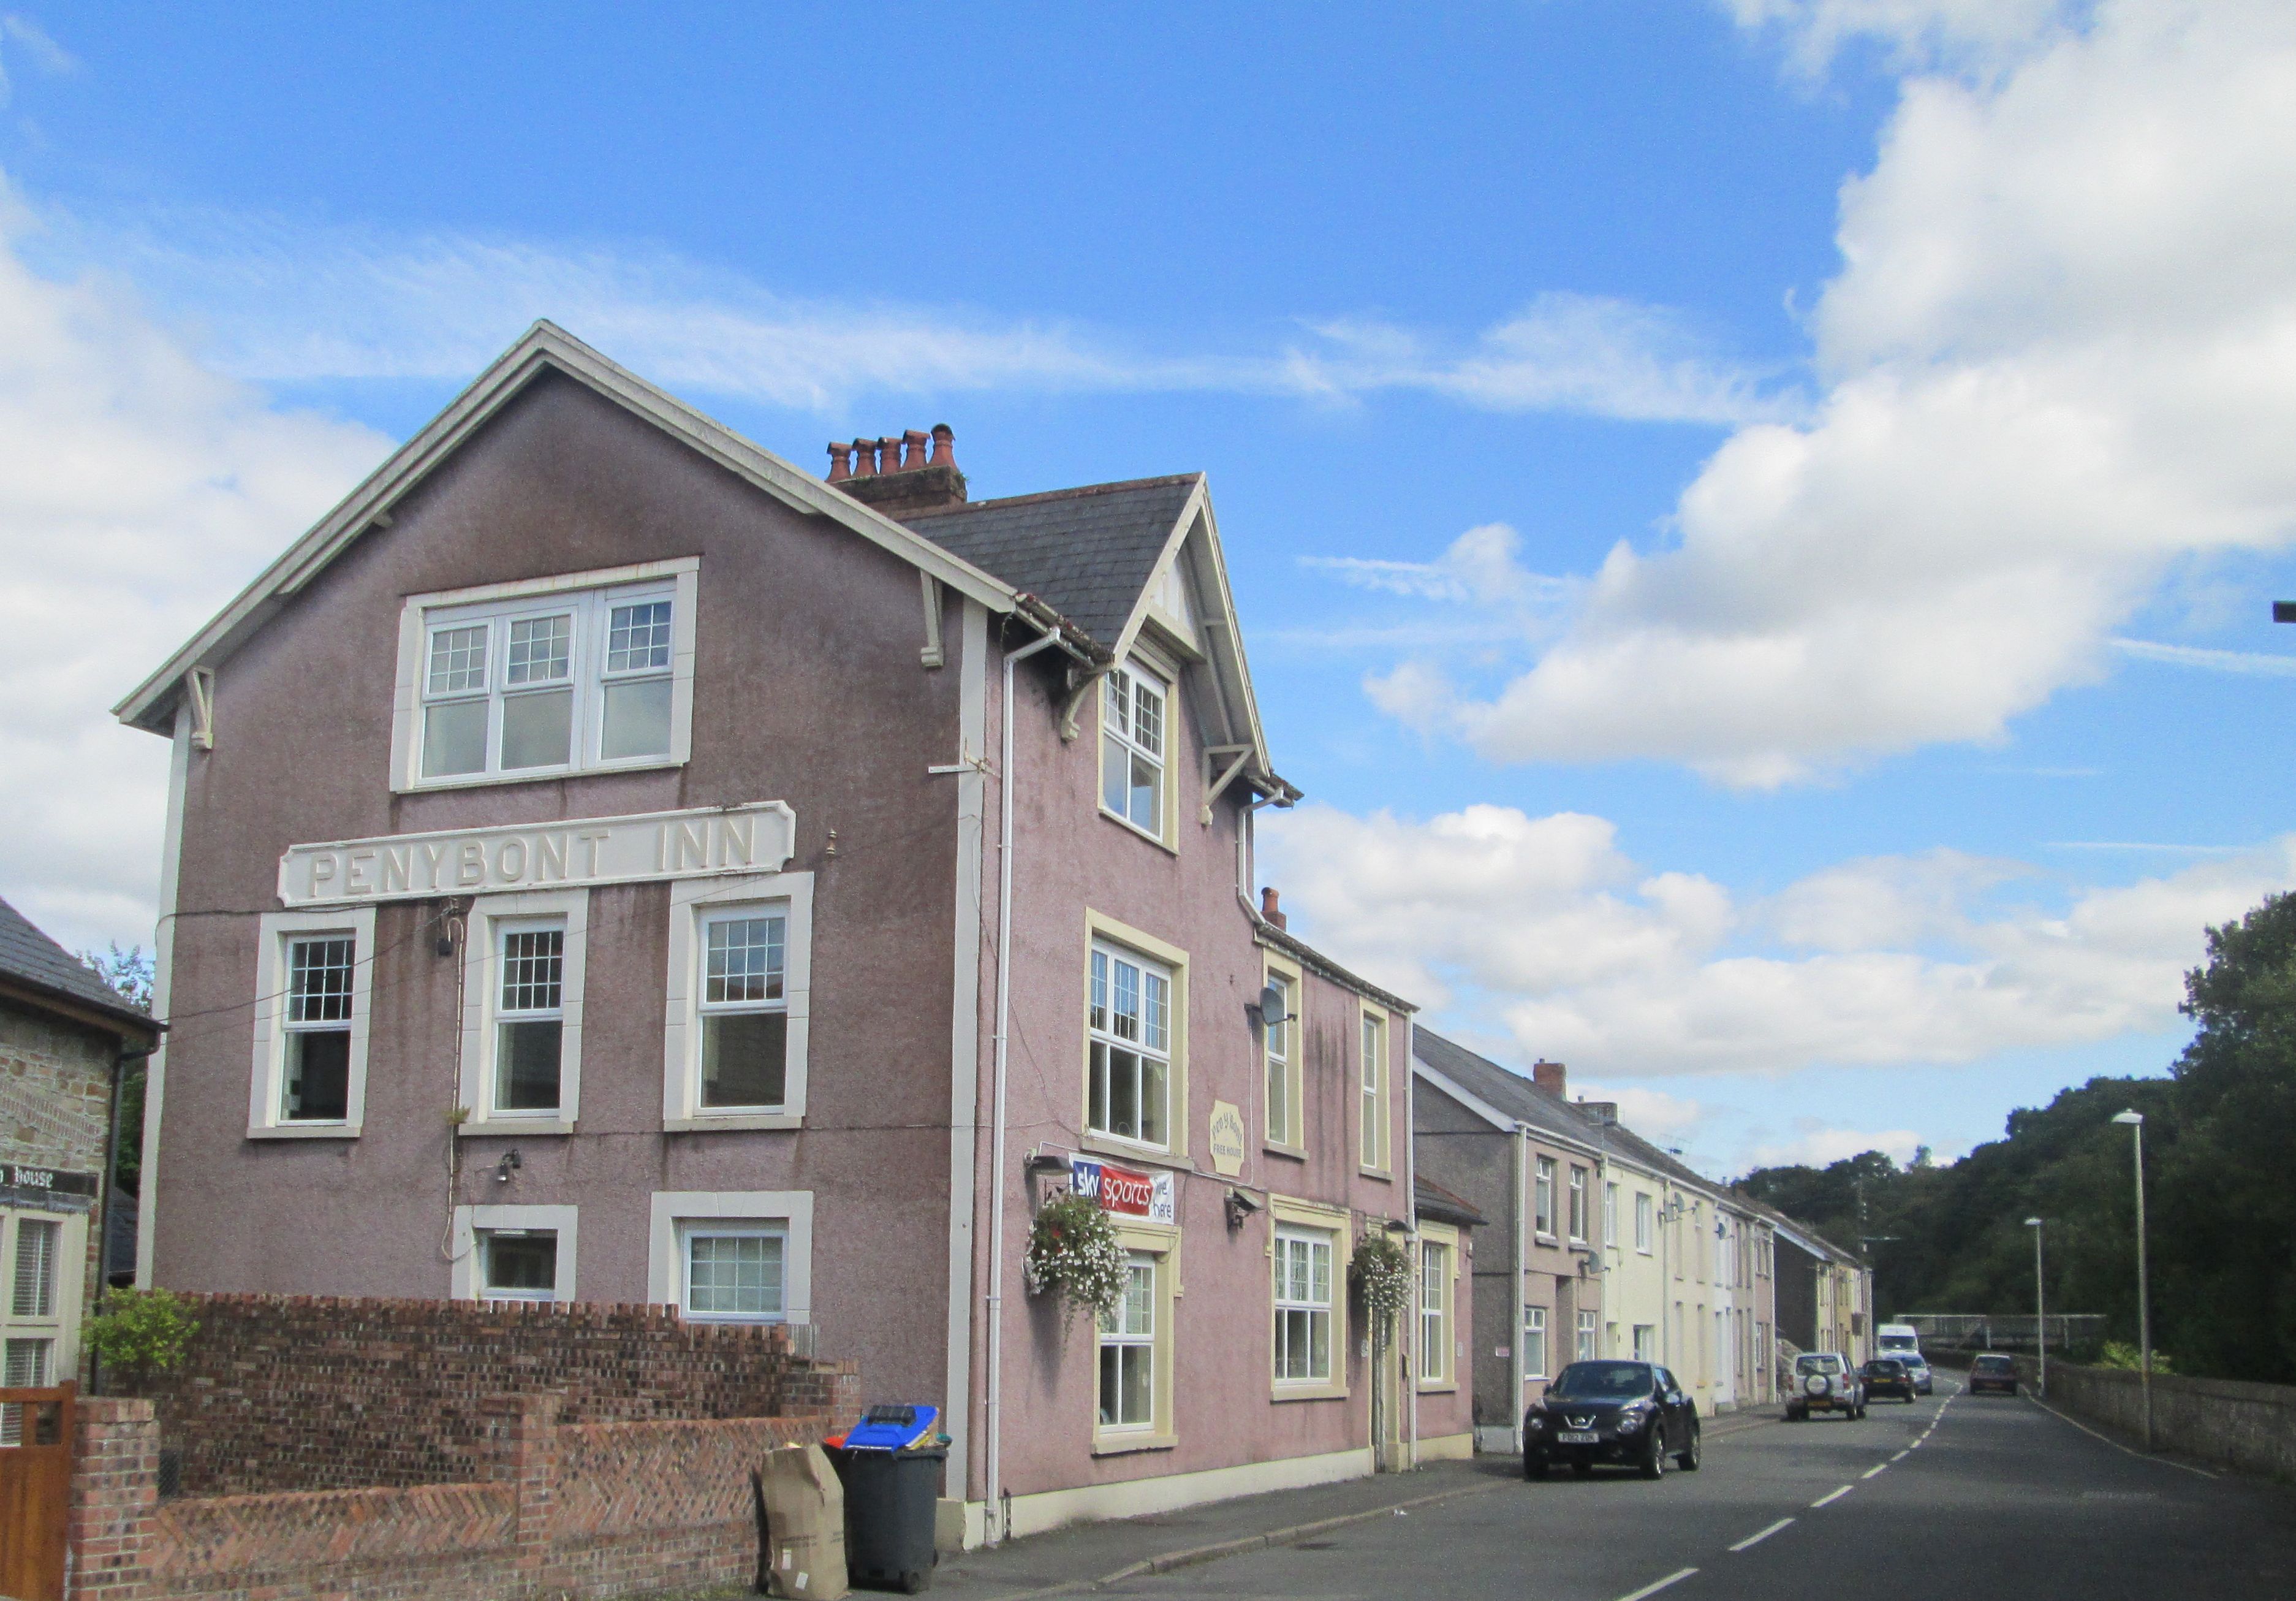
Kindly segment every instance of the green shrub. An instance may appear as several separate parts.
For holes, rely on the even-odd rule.
[[[2121,1342],[2108,1340],[2103,1343],[2095,1361],[2096,1367],[2136,1370],[2142,1367],[2142,1356],[2138,1347]],[[2174,1370],[2169,1355],[2156,1349],[2152,1352],[2151,1369],[2157,1374],[2172,1374]]]
[[[199,1326],[187,1299],[163,1289],[144,1290],[119,1289],[107,1293],[101,1310],[86,1325],[86,1338],[89,1349],[105,1369],[144,1378],[177,1367]]]

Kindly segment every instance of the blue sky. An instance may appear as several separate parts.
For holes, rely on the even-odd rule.
[[[159,817],[157,743],[110,727],[102,709],[533,317],[544,315],[816,472],[827,439],[951,422],[976,496],[1193,469],[1209,472],[1278,765],[1313,800],[1270,826],[1265,866],[1310,938],[1429,1002],[1431,1020],[1512,1063],[1552,1055],[1710,1169],[1925,1142],[1949,1154],[1997,1133],[2005,1112],[2097,1071],[2160,1071],[2178,1048],[2177,973],[2199,957],[2200,931],[2296,877],[2278,777],[2296,661],[2267,603],[2295,590],[2294,363],[2296,37],[2276,5],[2157,0],[1533,0],[1414,12],[1342,7],[773,8],[27,5],[0,19],[0,538],[22,579],[7,609],[38,645],[4,672],[5,894],[70,941],[148,940]]]

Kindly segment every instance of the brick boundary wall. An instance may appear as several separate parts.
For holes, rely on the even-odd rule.
[[[684,1322],[674,1309],[650,1306],[518,1304],[231,1294],[189,1296],[201,1326],[181,1366],[164,1375],[111,1387],[156,1403],[162,1445],[180,1454],[182,1491],[194,1497],[463,1483],[485,1478],[494,1457],[485,1408],[492,1398],[547,1391],[560,1394],[568,1423],[752,1418],[832,1411],[857,1406],[858,1377],[852,1364],[816,1361],[796,1353],[787,1327]]]
[[[485,1478],[464,1483],[240,1495],[159,1502],[159,1423],[150,1400],[100,1399],[83,1403],[72,1502],[70,1601],[504,1601],[607,1597],[747,1584],[757,1573],[758,1536],[747,1474],[767,1449],[816,1441],[853,1422],[853,1408],[775,1418],[566,1424],[560,1397],[547,1393],[495,1399],[483,1408],[490,1456]]]

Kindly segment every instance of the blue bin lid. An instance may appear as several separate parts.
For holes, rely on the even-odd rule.
[[[934,1434],[939,1410],[936,1406],[926,1404],[877,1405],[867,1408],[861,1423],[848,1433],[844,1443],[847,1449],[901,1450],[920,1443]]]

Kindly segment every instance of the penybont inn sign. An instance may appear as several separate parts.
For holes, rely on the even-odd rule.
[[[734,807],[574,819],[291,846],[282,857],[278,874],[278,899],[291,907],[614,883],[781,870],[793,853],[795,818],[788,804],[776,800]]]

